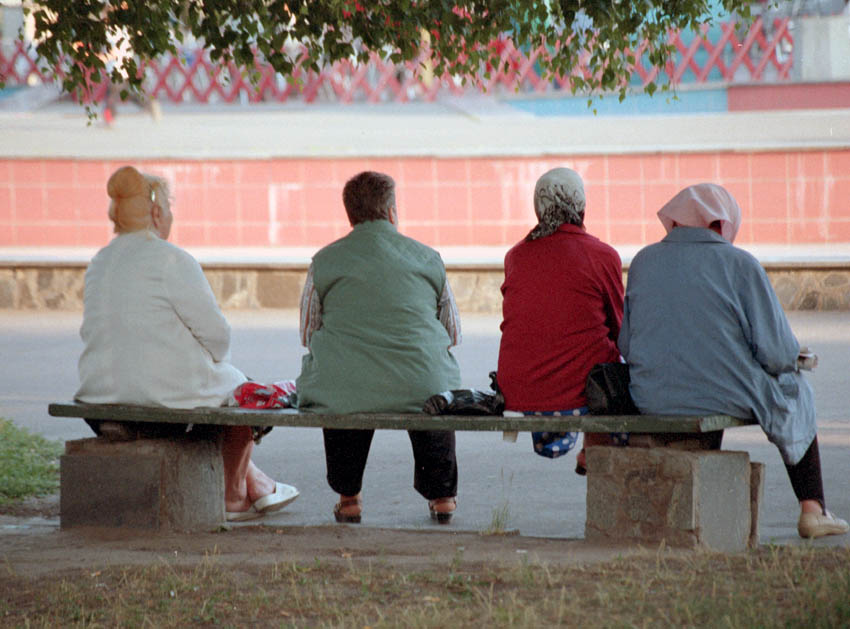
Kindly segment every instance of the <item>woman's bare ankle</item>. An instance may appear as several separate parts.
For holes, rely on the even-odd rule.
[[[801,513],[808,513],[823,514],[824,509],[820,502],[816,500],[810,500],[801,500],[800,503],[801,509]]]
[[[246,497],[242,499],[229,500],[225,499],[225,510],[228,512],[240,512],[249,510],[251,508],[252,502]]]
[[[267,475],[251,461],[248,467],[246,479],[248,498],[252,503],[267,495],[273,493],[276,489],[276,483],[272,478]]]
[[[338,506],[338,511],[346,515],[355,515],[360,513],[362,509],[362,504],[361,493],[359,492],[356,494],[351,496],[339,494]]]

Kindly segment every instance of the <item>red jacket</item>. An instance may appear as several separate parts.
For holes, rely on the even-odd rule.
[[[505,259],[505,280],[501,288],[503,296],[503,323],[498,365],[498,382],[505,397],[507,409],[521,411],[551,411],[571,409],[585,405],[585,381],[590,368],[597,363],[619,361],[619,353],[616,344],[623,316],[623,290],[621,261],[616,251],[578,226],[564,224],[552,235],[532,241],[521,241],[508,252]]]

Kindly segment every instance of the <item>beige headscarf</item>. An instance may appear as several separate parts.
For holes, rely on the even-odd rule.
[[[556,231],[564,223],[581,226],[583,224],[586,202],[582,179],[577,172],[567,168],[556,168],[547,172],[539,178],[535,186],[534,197],[534,206],[538,221],[538,225],[527,235],[526,240],[533,240],[550,235]]]
[[[717,184],[703,183],[690,186],[682,190],[658,211],[657,215],[668,233],[673,229],[673,222],[682,226],[708,228],[714,221],[721,221],[721,235],[731,243],[737,235],[741,222],[741,210],[737,202],[727,190]]]
[[[109,179],[107,185],[107,191],[111,200],[108,214],[114,225],[114,232],[119,233],[132,232],[152,228],[152,207],[155,200],[155,192],[154,187],[141,173],[131,166],[124,166],[116,171]]]

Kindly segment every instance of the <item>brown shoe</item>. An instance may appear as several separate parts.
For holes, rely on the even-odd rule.
[[[362,501],[359,494],[356,496],[340,496],[340,500],[334,507],[333,511],[336,522],[343,523],[361,523]]]
[[[587,474],[586,463],[586,455],[585,450],[586,449],[582,448],[577,455],[576,460],[576,465],[575,472],[577,475],[584,476]]]
[[[457,501],[456,497],[444,497],[435,499],[429,501],[429,508],[431,519],[436,521],[441,524],[445,524],[449,523],[455,510],[457,505]]]
[[[850,526],[846,521],[835,516],[827,510],[824,514],[812,513],[801,513],[798,523],[798,532],[801,537],[806,538],[817,538],[830,535],[837,535],[844,534],[850,531]]]

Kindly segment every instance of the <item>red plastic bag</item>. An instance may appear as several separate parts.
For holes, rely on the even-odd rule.
[[[234,399],[240,408],[264,409],[287,408],[291,407],[291,395],[296,392],[295,380],[284,380],[270,384],[266,384],[250,381],[244,383],[235,389],[233,393]]]

